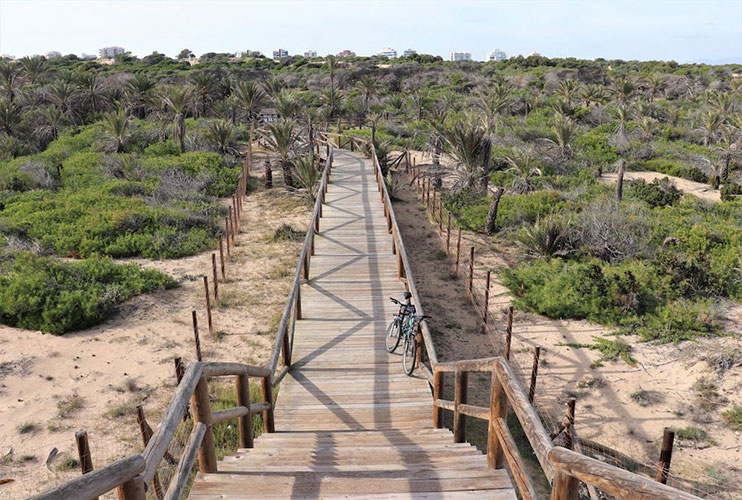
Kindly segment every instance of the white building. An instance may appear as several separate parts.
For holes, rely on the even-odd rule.
[[[417,54],[417,52],[413,49],[408,48],[403,52],[403,56],[405,57],[409,57],[413,56]]]
[[[91,54],[82,53],[80,56],[80,59],[85,60],[93,60],[97,58],[95,55]]]
[[[347,49],[337,53],[337,57],[356,57],[356,53],[354,51]]]
[[[316,58],[317,56],[317,51],[315,50],[311,50],[311,49],[303,53],[305,58],[309,59]]]
[[[63,55],[59,52],[57,51],[50,51],[45,54],[45,56],[48,60],[49,59],[61,57]]]
[[[450,55],[450,60],[453,61],[471,61],[471,53],[467,52],[452,52]]]
[[[121,47],[115,46],[105,47],[99,50],[99,58],[114,58],[125,53],[125,49]]]
[[[384,48],[376,55],[379,56],[385,57],[389,59],[390,59],[398,57],[397,56],[397,51],[391,48]]]
[[[279,49],[273,51],[273,59],[276,60],[287,57],[289,55],[287,50],[279,48]]]
[[[492,61],[497,62],[503,61],[507,59],[507,54],[503,51],[499,49],[493,49],[488,55],[488,61]]]

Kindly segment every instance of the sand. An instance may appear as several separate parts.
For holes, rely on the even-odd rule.
[[[661,179],[667,177],[677,189],[686,194],[692,195],[709,202],[720,202],[721,198],[720,191],[712,188],[707,184],[692,181],[678,177],[665,175],[657,172],[647,171],[640,171],[636,172],[625,172],[625,180],[636,180],[638,179],[650,182],[656,179]],[[599,179],[602,183],[616,184],[617,173],[605,173]]]
[[[738,498],[742,491],[736,490],[716,494],[718,484],[735,489],[742,478],[742,445],[739,432],[733,432],[722,422],[721,413],[734,403],[741,404],[742,366],[734,366],[719,376],[703,358],[742,347],[742,304],[725,304],[722,322],[730,335],[674,344],[641,343],[638,338],[621,337],[633,346],[634,367],[622,361],[605,361],[598,367],[591,366],[601,357],[599,351],[572,347],[565,344],[593,343],[593,336],[611,336],[613,330],[585,321],[555,320],[523,312],[515,312],[512,350],[515,367],[525,381],[529,379],[534,345],[542,347],[535,401],[543,412],[561,417],[569,397],[577,397],[576,427],[581,438],[599,442],[654,468],[664,427],[683,428],[696,425],[708,433],[708,439],[698,442],[676,439],[671,474],[702,483],[693,486],[696,494],[714,492],[717,498]],[[425,212],[414,200],[414,188],[398,188],[395,209],[413,266],[414,276],[427,313],[441,319],[432,323],[438,355],[442,360],[476,358],[496,354],[502,339],[481,334],[465,291],[463,280],[451,278],[451,260],[442,252],[437,225],[427,222]],[[504,330],[504,311],[511,303],[511,297],[497,276],[497,270],[513,261],[514,249],[481,234],[463,231],[461,266],[468,266],[468,247],[476,246],[474,288],[483,291],[487,269],[494,271],[489,311],[496,319],[495,328],[501,334]],[[721,404],[711,411],[692,411],[698,404],[698,393],[693,386],[700,377],[716,382]],[[416,164],[430,160],[417,153]],[[478,392],[485,393],[488,382],[483,380]]]
[[[142,403],[151,426],[156,427],[162,410],[169,401],[176,384],[173,359],[179,356],[187,363],[196,360],[191,320],[191,306],[198,310],[204,360],[265,364],[272,348],[276,326],[288,292],[302,241],[272,242],[273,231],[284,221],[303,232],[306,228],[311,210],[307,202],[277,190],[252,194],[247,198],[237,246],[227,265],[227,283],[219,283],[223,303],[212,312],[218,339],[209,336],[206,324],[202,275],[207,272],[211,281],[211,252],[178,260],[156,261],[134,260],[144,266],[161,270],[182,281],[180,288],[139,296],[124,304],[114,318],[94,328],[61,336],[0,326],[0,457],[13,449],[0,466],[0,478],[11,478],[15,481],[0,486],[0,499],[16,498],[46,489],[66,479],[79,475],[79,470],[58,471],[57,467],[68,457],[75,457],[74,432],[82,427],[88,430],[94,465],[99,467],[119,457],[142,450],[136,419],[131,413],[135,405]],[[57,404],[69,403],[74,397],[80,402],[80,408],[61,418]],[[44,463],[51,449],[56,447],[60,452],[49,471]],[[19,426],[34,423],[35,429],[21,435]],[[115,417],[112,412],[124,412],[125,416]]]

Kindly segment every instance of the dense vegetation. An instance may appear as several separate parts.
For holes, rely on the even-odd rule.
[[[139,59],[124,55],[108,66],[70,56],[48,60],[38,57],[0,63],[0,253],[11,263],[29,251],[42,261],[52,255],[81,258],[98,256],[168,258],[197,253],[214,245],[223,211],[217,199],[233,191],[251,125],[273,161],[265,167],[266,185],[271,186],[273,169],[280,170],[286,189],[312,196],[318,174],[310,152],[314,128],[334,128],[342,119],[346,133],[372,138],[384,164],[388,151],[409,148],[428,150],[434,159],[425,174],[447,189],[446,202],[461,226],[485,232],[520,249],[521,259],[504,277],[521,306],[554,317],[585,318],[637,332],[647,339],[676,340],[717,331],[716,310],[721,298],[742,299],[740,149],[739,66],[679,65],[673,62],[599,61],[515,57],[499,63],[448,63],[426,55],[390,60],[375,58],[288,58],[278,61],[207,53],[191,66],[185,50],[177,60],[158,53]],[[721,191],[722,203],[711,204],[683,195],[668,181],[626,181],[620,194],[598,177],[613,171],[650,170],[703,183]],[[265,107],[274,108],[282,120],[264,125],[259,112]],[[453,159],[455,169],[438,167],[443,152]]]

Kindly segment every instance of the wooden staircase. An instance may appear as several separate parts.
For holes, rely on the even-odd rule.
[[[371,160],[347,151],[336,150],[308,281],[301,285],[302,311],[295,324],[291,369],[281,384],[275,408],[275,433],[263,434],[252,449],[242,449],[218,463],[217,473],[197,474],[189,499],[295,498],[478,498],[495,499],[516,498],[507,471],[488,468],[486,457],[468,443],[454,444],[451,431],[431,428],[433,409],[430,386],[423,375],[405,376],[402,370],[400,353],[388,354],[384,346],[384,332],[395,310],[388,297],[401,297],[405,285],[398,278],[397,263]]]

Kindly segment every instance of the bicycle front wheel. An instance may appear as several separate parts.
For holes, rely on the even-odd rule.
[[[403,367],[404,371],[408,376],[411,375],[414,370],[416,361],[417,347],[417,343],[415,335],[408,335],[405,339],[404,351],[403,356]]]
[[[400,340],[400,327],[399,322],[395,317],[389,325],[386,332],[385,339],[385,344],[387,352],[391,353],[395,351],[399,344]]]

